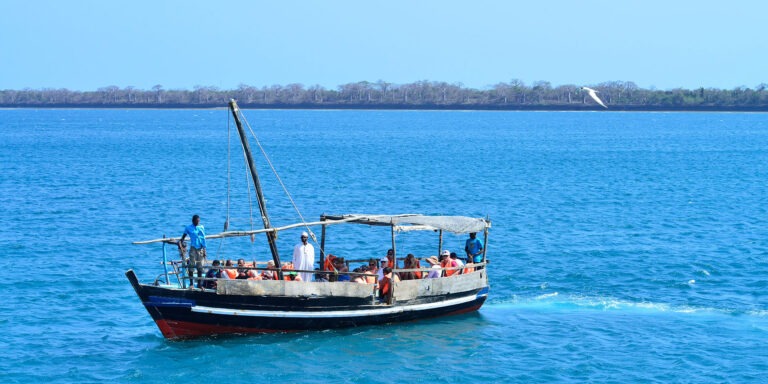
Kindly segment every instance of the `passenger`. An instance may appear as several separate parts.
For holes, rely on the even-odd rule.
[[[449,269],[457,266],[456,262],[450,258],[450,253],[448,250],[444,250],[441,255],[440,262],[441,260],[441,267],[444,268],[444,277],[449,277],[456,273],[459,270],[455,269]]]
[[[378,279],[377,278],[378,271],[377,264],[375,259],[370,259],[368,265],[366,279],[367,283],[372,284],[376,283]]]
[[[392,291],[391,287],[394,282],[399,282],[400,280],[397,275],[392,273],[392,268],[386,267],[383,269],[384,276],[379,283],[379,296],[380,300],[384,300],[388,299],[388,295],[390,295]]]
[[[247,273],[247,280],[262,280],[262,277],[254,270],[249,270]]]
[[[263,281],[264,280],[277,280],[277,274],[274,261],[272,260],[271,260],[267,262],[267,270],[262,271],[261,276]]]
[[[417,270],[421,268],[419,261],[413,254],[408,254],[404,260],[404,265],[403,269],[415,269],[414,271],[406,272],[401,272],[400,275],[401,280],[407,280],[422,279],[422,272]]]
[[[381,259],[380,260],[380,267],[378,268],[377,275],[377,281],[381,281],[384,275],[384,268],[387,268],[387,266],[389,262],[387,258],[386,257]]]
[[[294,265],[291,263],[286,263],[283,267],[283,280],[288,281],[302,281],[301,274],[298,274],[300,273],[294,271]]]
[[[337,258],[334,266],[338,272],[338,276],[337,281],[342,282],[347,282],[352,281],[348,273],[349,271],[348,267],[345,262],[343,258]]]
[[[235,269],[233,264],[232,261],[228,259],[225,263],[225,267],[222,274],[222,278],[235,279],[237,278],[238,274],[237,270]]]
[[[324,273],[321,273],[319,268],[314,270],[316,271],[315,275],[315,282],[328,282],[328,275]]]
[[[436,256],[431,256],[425,260],[431,265],[430,270],[427,276],[427,278],[437,278],[441,277],[441,270],[440,263]]]
[[[393,249],[389,249],[387,252],[386,258],[388,263],[387,262],[387,267],[394,269],[396,264],[396,262]]]
[[[240,258],[242,259],[238,259],[237,264],[237,275],[236,279],[248,279],[248,270],[245,265],[244,259]]]
[[[203,288],[208,289],[217,289],[217,283],[216,279],[221,277],[221,271],[219,268],[221,264],[219,260],[214,260],[212,264],[212,268],[208,270],[205,276],[206,279],[202,283]]]
[[[465,246],[465,251],[467,255],[467,263],[479,263],[483,262],[483,245],[482,241],[476,238],[476,232],[469,233],[470,238],[466,241]]]
[[[461,272],[461,274],[465,274],[473,272],[475,270],[472,268],[468,268],[464,266],[466,265],[464,262],[460,257],[459,259],[457,255],[455,252],[451,252],[450,256],[453,261],[454,259],[454,261]]]
[[[363,272],[362,267],[358,267],[353,270],[355,274],[352,278],[351,282],[357,283],[366,284],[366,282],[365,278],[361,275],[364,271]]]

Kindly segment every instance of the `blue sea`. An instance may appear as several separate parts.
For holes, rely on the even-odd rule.
[[[179,235],[193,214],[199,214],[209,234],[221,231],[228,216],[231,230],[260,227],[255,200],[251,198],[234,127],[225,110],[0,110],[0,233],[1,255],[0,379],[4,383],[73,382],[169,383],[282,381],[324,383],[467,382],[578,383],[586,382],[737,383],[768,381],[768,120],[765,114],[721,113],[363,111],[245,110],[245,116],[280,177],[275,177],[264,158],[256,156],[274,226],[301,221],[279,183],[284,184],[306,221],[315,221],[324,213],[414,213],[477,216],[493,220],[488,243],[490,296],[478,313],[410,323],[329,331],[165,341],[123,275],[131,267],[145,283],[163,273],[161,245],[135,245],[131,242]],[[328,227],[328,251],[352,258],[382,257],[390,245],[390,233],[380,228]],[[252,244],[248,239],[210,240],[209,247],[216,258],[269,259],[265,238],[258,236]],[[425,256],[437,252],[435,235],[398,233],[398,251]],[[287,259],[299,232],[280,233],[279,249]],[[447,235],[443,247],[459,251],[466,237]]]

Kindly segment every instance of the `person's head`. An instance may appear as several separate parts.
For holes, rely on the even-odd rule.
[[[376,260],[374,259],[370,259],[368,263],[368,265],[369,269],[374,268],[376,268],[378,266]]]
[[[244,259],[240,258],[242,259],[238,259],[237,264],[237,266],[242,267],[245,265]]]
[[[232,261],[228,259],[227,261],[226,259],[225,266],[230,267],[233,265]]]
[[[436,256],[431,256],[425,260],[431,265],[435,265],[439,264],[439,261]]]
[[[388,267],[385,267],[383,271],[384,275],[388,275],[392,273],[392,268]]]
[[[457,254],[455,252],[451,252],[450,254],[450,258],[453,259],[457,259]]]
[[[222,265],[220,264],[222,263],[218,260],[214,260],[212,263],[212,264],[214,267]]]
[[[476,232],[472,232],[468,234],[470,235],[469,236],[471,239],[475,239],[476,237]]]
[[[440,256],[440,260],[451,257],[450,256],[450,251],[446,250],[443,250]]]
[[[366,265],[364,265],[360,267],[360,272],[364,273],[369,271],[371,269]]]
[[[269,260],[267,263],[267,268],[274,268],[275,266],[275,262],[273,260]]]
[[[193,215],[192,220],[193,225],[195,225],[195,226],[199,225],[200,219],[199,215]]]
[[[308,233],[306,232],[302,232],[301,237],[301,239],[302,243],[306,244],[308,240]]]
[[[388,264],[388,259],[386,258],[382,258],[380,261],[380,267],[382,267],[382,268],[387,266]]]

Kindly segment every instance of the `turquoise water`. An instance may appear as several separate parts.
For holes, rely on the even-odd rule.
[[[318,332],[219,338],[180,342],[165,342],[122,274],[132,267],[143,281],[152,281],[161,271],[161,247],[131,245],[132,241],[179,235],[192,214],[199,213],[210,234],[222,229],[227,209],[227,114],[226,110],[0,110],[0,242],[4,243],[2,291],[0,378],[5,382],[172,382],[282,380],[289,382],[499,381],[513,382],[765,382],[768,361],[768,121],[763,114],[323,111],[246,111],[246,115],[304,216],[313,221],[322,213],[414,213],[489,216],[493,222],[489,244],[491,295],[479,313],[407,324]],[[330,228],[329,251],[351,257],[380,256],[388,249],[389,232],[364,227],[348,232]],[[233,229],[250,229],[249,206],[241,154],[232,154],[230,215]],[[260,162],[270,213],[276,226],[297,221],[297,216],[267,167]],[[230,240],[212,245],[217,257],[269,258],[262,237],[254,243]],[[434,245],[421,235],[397,235],[403,251],[426,255]],[[287,231],[278,240],[285,258],[298,235]],[[446,248],[458,250],[465,238],[447,236]]]

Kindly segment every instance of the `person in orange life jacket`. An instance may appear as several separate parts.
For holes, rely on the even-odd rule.
[[[422,272],[417,270],[417,269],[421,268],[420,264],[413,254],[408,254],[404,261],[404,265],[403,269],[414,269],[414,271],[404,272],[400,272],[400,276],[401,280],[407,280],[422,279]]]
[[[397,275],[392,273],[392,268],[386,267],[383,269],[384,276],[379,282],[379,296],[380,300],[386,300],[387,295],[389,295],[392,291],[391,287],[394,282],[399,282],[400,280]]]
[[[456,262],[450,258],[450,251],[444,250],[441,254],[441,268],[452,268],[457,266]],[[458,271],[454,269],[444,269],[444,276],[447,277],[451,276]]]
[[[264,270],[261,274],[262,279],[265,280],[277,280],[277,274],[274,261],[270,259],[267,263],[267,270]]]
[[[233,268],[233,264],[231,260],[227,259],[225,263],[225,267],[222,272],[222,278],[231,279],[235,279],[239,276],[238,275],[237,269]]]
[[[390,268],[394,269],[395,267],[396,261],[395,263],[394,251],[393,249],[389,249],[387,252],[386,258],[388,262],[387,265]]]

